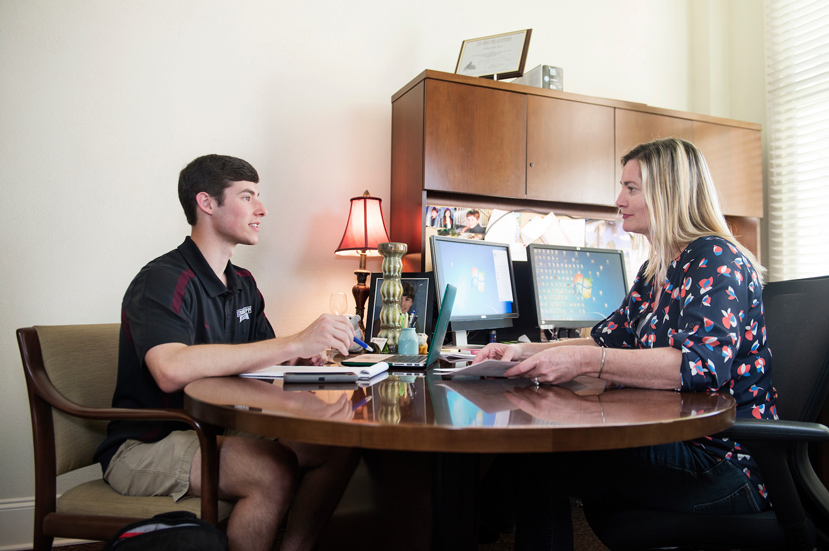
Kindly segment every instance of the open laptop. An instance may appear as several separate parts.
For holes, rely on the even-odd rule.
[[[426,369],[438,361],[446,333],[448,329],[451,313],[457,290],[455,286],[447,283],[429,350],[427,355],[372,354],[364,354],[343,360],[341,364],[347,366],[359,366],[372,365],[378,362],[386,362],[391,367],[421,368]]]

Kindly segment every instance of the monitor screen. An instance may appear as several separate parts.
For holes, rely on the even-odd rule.
[[[511,327],[513,319],[518,317],[518,304],[509,245],[478,240],[431,236],[432,263],[438,290],[440,294],[448,283],[457,287],[457,294],[451,317],[451,329],[456,332],[460,331]]]
[[[528,255],[531,266],[538,326],[546,329],[592,327],[620,306],[628,291],[623,251],[611,249],[599,249],[533,244],[528,247]]]

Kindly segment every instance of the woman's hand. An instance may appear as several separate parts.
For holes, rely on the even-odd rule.
[[[504,375],[508,377],[522,377],[535,380],[540,383],[559,384],[567,382],[586,372],[584,367],[595,356],[595,365],[599,366],[601,359],[601,349],[596,346],[558,346],[549,348],[534,355],[507,370]]]
[[[537,419],[552,421],[559,423],[602,423],[602,408],[599,395],[579,396],[567,388],[554,386],[545,386],[543,387],[516,388],[511,392],[507,392],[503,395],[513,405]]]
[[[490,343],[478,352],[472,362],[473,365],[480,362],[491,359],[507,361],[520,359],[522,354],[522,349],[520,344],[512,344],[508,345],[500,343]]]

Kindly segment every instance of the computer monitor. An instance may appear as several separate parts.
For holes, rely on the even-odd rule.
[[[623,251],[611,249],[600,249],[551,245],[531,244],[528,250],[538,324],[541,329],[574,328],[591,327],[604,319],[615,309],[619,308],[628,291]]]
[[[513,320],[519,316],[517,298],[509,245],[473,239],[462,239],[438,236],[431,236],[430,241],[433,268],[438,292],[442,293],[448,283],[457,287],[457,293],[449,324],[454,334],[455,346],[467,347],[467,331],[495,329],[512,326]]]

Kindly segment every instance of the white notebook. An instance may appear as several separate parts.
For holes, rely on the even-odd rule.
[[[329,374],[350,373],[356,374],[359,379],[370,379],[383,372],[387,371],[389,367],[388,363],[384,362],[379,362],[372,365],[366,366],[354,367],[338,365],[332,366],[290,366],[280,365],[268,367],[257,371],[248,372],[240,374],[241,377],[252,378],[282,378],[286,372],[291,373],[325,373]]]

